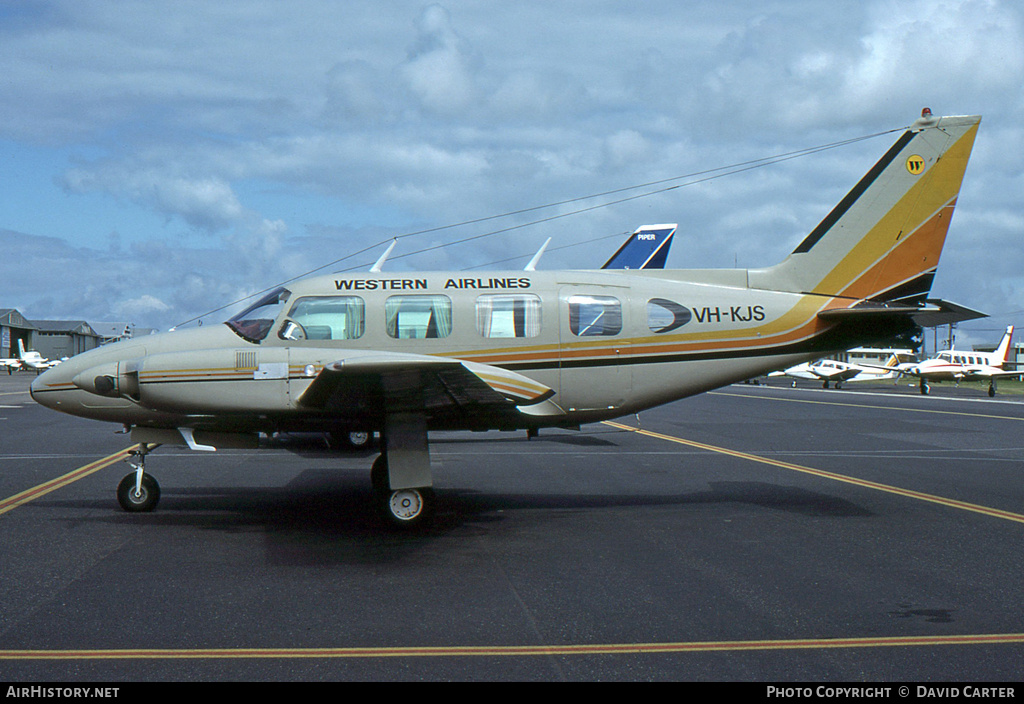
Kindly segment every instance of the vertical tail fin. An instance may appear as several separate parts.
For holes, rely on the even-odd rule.
[[[642,226],[634,231],[626,241],[601,268],[603,269],[660,269],[664,268],[673,237],[677,228],[676,224]]]
[[[770,268],[749,271],[750,287],[911,304],[922,302],[928,296],[981,117],[977,116],[933,118],[927,110],[845,197],[782,263]]]
[[[999,366],[1003,366],[1008,360],[1010,351],[1013,332],[1014,327],[1012,326],[1008,326],[995,352],[994,358],[998,360]]]

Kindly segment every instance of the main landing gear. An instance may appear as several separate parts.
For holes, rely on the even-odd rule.
[[[390,526],[406,530],[419,528],[428,523],[434,512],[435,503],[433,490],[429,487],[413,487],[394,489],[390,485],[387,455],[382,454],[374,461],[371,471],[371,484],[373,488],[375,505],[380,515]]]
[[[421,527],[428,522],[434,511],[435,503],[433,494],[426,421],[424,417],[413,414],[395,414],[386,416],[381,455],[374,462],[371,471],[371,479],[375,503],[384,520],[391,526],[403,529],[413,529]]]

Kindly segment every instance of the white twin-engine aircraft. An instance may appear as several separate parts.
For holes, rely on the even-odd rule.
[[[997,379],[1002,378],[1021,377],[1024,373],[1023,369],[1009,368],[1016,365],[1008,361],[1014,327],[1009,325],[995,351],[991,353],[950,349],[939,352],[935,357],[913,364],[902,365],[899,374],[918,377],[921,394],[929,393],[929,381],[966,381],[985,380],[989,381],[988,396],[995,396]]]
[[[6,358],[0,359],[0,365],[11,369],[32,370],[39,372],[60,364],[62,360],[50,360],[43,357],[37,350],[30,350],[26,351],[23,340],[18,339],[19,355],[17,358]]]
[[[873,381],[895,379],[899,377],[899,357],[892,353],[885,366],[864,365],[829,359],[821,359],[791,367],[781,372],[773,372],[768,376],[791,376],[795,387],[797,378],[821,381],[824,389],[828,389],[831,382],[835,389],[841,389],[843,384],[848,382]]]
[[[37,377],[31,393],[40,404],[71,414],[122,424],[130,429],[138,460],[117,491],[123,509],[149,511],[157,503],[160,488],[144,467],[145,455],[161,444],[187,445],[195,450],[257,446],[260,432],[380,432],[382,449],[369,474],[383,515],[397,526],[417,525],[430,515],[433,503],[428,434],[431,430],[525,430],[531,434],[544,427],[568,428],[630,414],[858,345],[889,338],[914,326],[945,323],[965,309],[927,298],[981,117],[934,117],[927,110],[783,262],[765,269],[675,270],[652,268],[552,271],[527,270],[484,274],[447,273],[385,274],[376,266],[367,273],[314,277],[278,289],[224,324],[130,340],[80,354]]]

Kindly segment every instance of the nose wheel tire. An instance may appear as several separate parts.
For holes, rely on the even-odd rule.
[[[118,485],[117,492],[117,499],[123,510],[130,512],[145,512],[152,511],[159,501],[160,495],[159,483],[149,474],[142,474],[141,486],[137,487],[136,473],[132,472],[125,476]]]

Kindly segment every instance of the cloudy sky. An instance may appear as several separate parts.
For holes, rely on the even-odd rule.
[[[680,223],[669,267],[760,267],[779,262],[805,236],[927,105],[937,114],[981,114],[985,116],[932,293],[988,312],[993,317],[961,326],[957,343],[994,342],[1011,321],[1024,329],[1024,84],[1024,11],[1020,3],[999,0],[715,2],[564,0],[560,2],[293,0],[188,1],[0,0],[0,307],[15,307],[30,318],[117,320],[164,329],[306,272],[366,269],[396,236],[400,239],[387,270],[521,268],[547,237],[554,238],[540,268],[599,267],[629,231],[644,223]],[[855,143],[713,179],[691,174],[848,140]],[[660,185],[583,198],[667,179]]]

